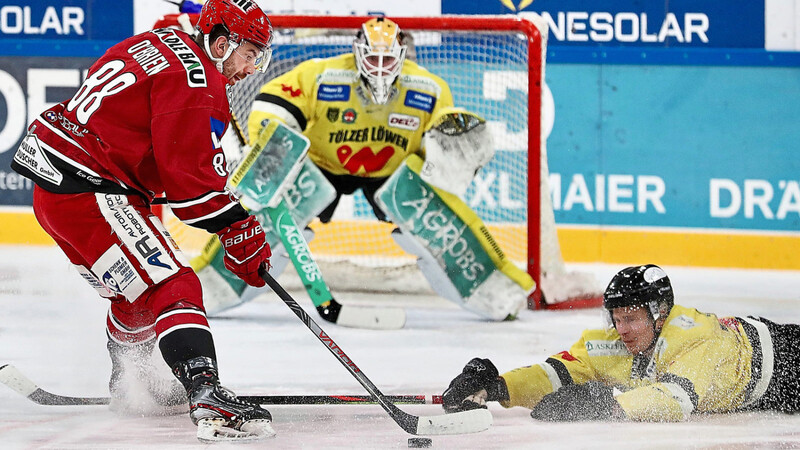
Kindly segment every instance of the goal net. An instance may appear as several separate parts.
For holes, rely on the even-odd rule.
[[[529,272],[544,291],[545,303],[538,288],[529,301],[530,308],[589,306],[599,304],[599,287],[590,275],[567,272],[560,251],[548,186],[547,160],[542,130],[542,107],[545,85],[546,23],[536,15],[522,16],[471,16],[391,17],[412,40],[408,57],[445,80],[450,86],[456,106],[475,112],[486,120],[493,135],[496,153],[492,161],[478,173],[463,199],[480,216],[507,257]],[[403,252],[390,237],[393,225],[378,221],[359,190],[355,195],[342,197],[332,221],[326,225],[314,220],[310,225],[315,235],[309,246],[331,291],[430,292],[415,263],[415,258]],[[311,58],[324,58],[352,52],[353,37],[368,17],[348,16],[269,16],[275,32],[272,61],[266,74],[257,73],[236,84],[229,93],[232,111],[247,136],[247,120],[254,98],[263,84]],[[200,249],[206,237],[203,233],[182,225],[167,213],[165,223],[183,249],[190,254]],[[179,15],[164,17],[156,26],[177,25]],[[184,27],[196,18],[183,16]]]

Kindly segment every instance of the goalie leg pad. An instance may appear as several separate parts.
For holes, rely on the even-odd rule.
[[[433,256],[430,252],[412,238],[404,236],[402,232],[392,232],[392,238],[405,250],[418,256],[416,263],[428,283],[436,294],[482,317],[492,320],[501,321],[514,316],[526,305],[528,294],[509,278],[498,271],[494,271],[485,282],[480,285],[473,295],[466,298],[462,297],[446,270]],[[400,244],[400,241],[413,241],[413,244]],[[420,253],[413,253],[409,249],[417,249]]]
[[[395,228],[390,235],[396,243],[405,251],[418,257],[416,263],[428,283],[436,294],[444,298],[461,306],[465,306],[464,301],[456,287],[450,279],[442,266],[438,263],[429,250],[422,245],[415,239],[403,233],[399,228]]]
[[[422,180],[418,174],[422,161],[415,155],[411,155],[376,194],[377,200],[403,233],[392,235],[401,247],[418,257],[418,264],[436,292],[467,309],[492,320],[502,320],[515,315],[526,304],[528,296],[536,286],[529,275],[507,260],[480,219],[456,196],[432,187]]]

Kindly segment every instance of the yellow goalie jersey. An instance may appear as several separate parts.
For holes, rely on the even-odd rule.
[[[724,318],[675,305],[672,309],[658,338],[652,358],[635,358],[627,350],[615,329],[586,330],[570,350],[556,354],[541,364],[516,369],[502,375],[508,385],[509,401],[501,403],[506,407],[517,406],[532,408],[546,395],[569,383],[581,384],[595,379],[623,391],[615,397],[630,420],[675,421],[684,420],[693,412],[725,412],[741,408],[749,398],[759,377],[752,375],[753,348],[751,342],[755,341],[758,348],[758,331],[754,335],[748,319]]]
[[[335,175],[348,175],[366,177],[388,177],[410,153],[421,153],[420,144],[423,133],[432,117],[441,109],[453,106],[452,94],[447,84],[440,78],[408,60],[404,62],[402,71],[394,85],[394,91],[386,105],[373,104],[361,85],[353,54],[345,54],[334,58],[309,60],[264,85],[257,96],[248,122],[249,138],[253,142],[267,119],[277,119],[296,129],[302,130],[311,142],[309,157],[318,166]]]

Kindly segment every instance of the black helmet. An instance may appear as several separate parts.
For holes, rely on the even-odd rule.
[[[605,291],[603,297],[603,307],[610,312],[614,308],[630,306],[648,306],[653,320],[657,320],[662,313],[668,314],[674,304],[674,295],[670,281],[663,269],[653,264],[629,267],[618,272],[612,279]]]

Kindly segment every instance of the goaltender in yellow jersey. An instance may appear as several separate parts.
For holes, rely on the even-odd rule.
[[[438,294],[492,321],[514,318],[535,286],[533,279],[506,259],[477,216],[461,199],[476,173],[493,158],[494,150],[491,133],[484,119],[455,105],[451,90],[443,79],[406,58],[410,40],[394,22],[384,17],[367,19],[353,41],[353,52],[339,56],[306,61],[262,86],[254,101],[248,121],[249,140],[255,142],[261,130],[271,121],[279,121],[305,135],[310,141],[309,158],[335,189],[335,198],[317,215],[323,224],[330,221],[341,197],[361,190],[378,220],[397,224],[390,236],[403,250],[416,256],[425,278]],[[471,225],[457,228],[476,244],[468,253],[481,258],[480,273],[467,279],[457,258],[445,259],[438,247],[432,248],[433,236],[417,236],[430,231],[410,228],[404,207],[396,203],[397,197],[385,192],[429,193],[433,191],[444,215],[456,222]]]
[[[332,174],[385,178],[392,174],[408,154],[420,152],[422,135],[432,117],[442,108],[454,106],[450,89],[442,79],[410,61],[406,60],[386,104],[375,104],[359,79],[359,73],[352,53],[332,58],[309,60],[263,86],[258,95],[249,120],[250,140],[254,141],[265,119],[279,119],[302,132],[311,142],[309,157],[319,167]],[[269,103],[281,106],[292,115],[287,117],[275,108],[270,108]]]

